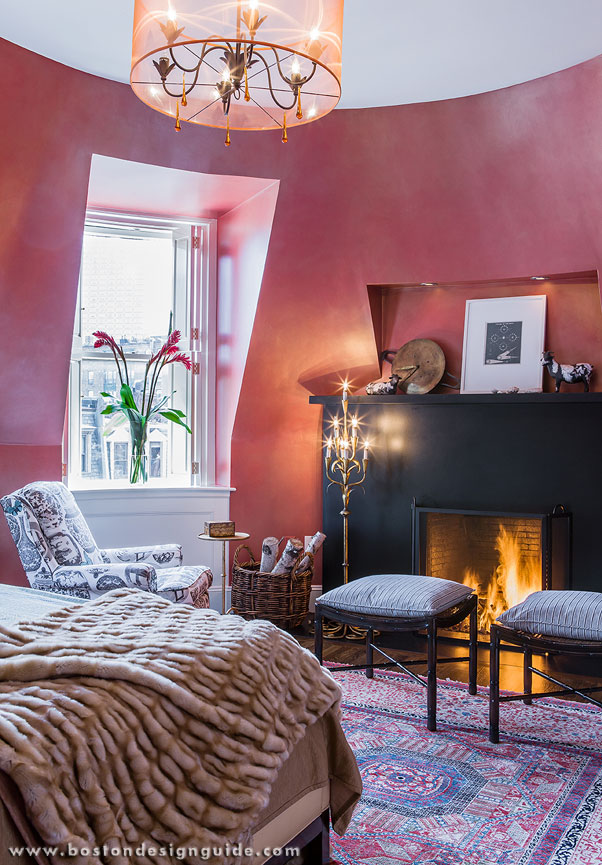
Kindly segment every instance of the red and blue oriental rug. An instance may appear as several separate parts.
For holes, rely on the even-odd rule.
[[[493,746],[487,739],[487,692],[471,698],[462,683],[440,682],[438,697],[438,733],[425,730],[425,690],[403,674],[383,672],[368,681],[362,672],[343,672],[334,674],[344,690],[343,725],[358,762],[365,790],[346,835],[342,839],[332,833],[332,858],[341,865],[589,865],[602,865],[602,711],[590,705],[552,699],[541,700],[529,707],[519,703],[501,705],[502,743]]]

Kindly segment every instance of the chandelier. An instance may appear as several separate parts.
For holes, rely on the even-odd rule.
[[[130,82],[134,93],[151,108],[173,117],[178,132],[186,122],[226,129],[226,145],[230,144],[230,130],[280,129],[283,143],[288,141],[288,128],[316,120],[332,110],[340,98],[343,0],[213,0],[135,0],[132,61]]]

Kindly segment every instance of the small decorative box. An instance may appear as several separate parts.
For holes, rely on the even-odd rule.
[[[223,537],[225,538],[235,536],[235,521],[227,521],[219,522],[213,521],[204,523],[204,533],[211,537],[218,538]]]

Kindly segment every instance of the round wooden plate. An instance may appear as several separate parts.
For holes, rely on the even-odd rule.
[[[436,387],[441,380],[445,371],[445,359],[444,352],[438,344],[429,339],[416,339],[408,342],[399,349],[392,360],[391,373],[400,376],[398,389],[408,394],[420,394],[427,393]]]

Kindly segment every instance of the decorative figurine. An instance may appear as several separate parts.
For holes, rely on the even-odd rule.
[[[388,381],[373,381],[367,384],[366,389],[366,394],[371,395],[387,395],[396,394],[400,376],[392,373]]]
[[[589,392],[589,384],[594,368],[592,364],[580,362],[574,365],[564,364],[559,364],[554,358],[554,353],[550,351],[543,351],[541,362],[556,381],[555,392],[559,392],[562,382],[572,383],[584,382],[584,392]]]

